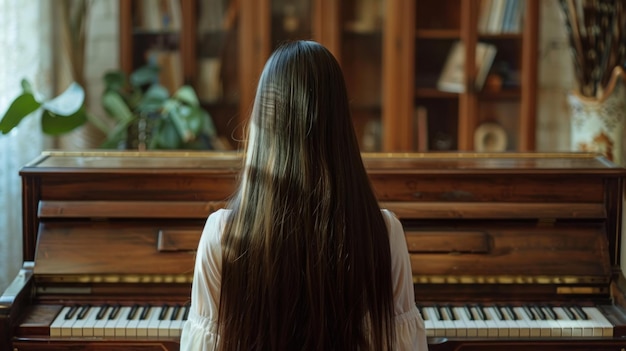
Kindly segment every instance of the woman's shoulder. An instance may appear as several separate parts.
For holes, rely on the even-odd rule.
[[[392,221],[399,221],[399,220],[394,212],[390,210],[385,208],[381,208],[381,212],[388,226],[390,225]]]
[[[202,235],[204,239],[213,242],[220,242],[222,234],[228,216],[232,211],[228,209],[219,209],[209,214],[209,215],[205,224]]]

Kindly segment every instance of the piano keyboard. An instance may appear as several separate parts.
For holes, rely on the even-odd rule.
[[[578,337],[613,337],[613,326],[598,309],[593,307],[563,306],[556,307],[543,305],[505,306],[489,306],[473,305],[461,306],[435,305],[433,306],[418,306],[425,323],[427,336],[440,337],[474,337],[497,338],[526,338],[549,337],[571,338]]]
[[[189,311],[189,305],[164,305],[160,306],[142,305],[125,306],[113,305],[92,306],[88,305],[65,306],[56,317],[50,326],[50,336],[57,337],[170,337],[179,337],[184,322],[187,318]]]
[[[595,307],[530,305],[518,306],[493,306],[471,305],[463,306],[435,305],[433,306],[418,306],[425,323],[427,336],[438,337],[528,338],[555,337],[567,338],[582,337],[613,337],[613,325]],[[160,306],[142,305],[127,306],[111,305],[95,306],[85,305],[65,306],[50,325],[50,337],[180,337],[180,333],[189,311],[189,305]]]

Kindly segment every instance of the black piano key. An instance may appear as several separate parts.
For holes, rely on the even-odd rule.
[[[69,311],[65,314],[64,319],[68,320],[73,318],[73,317],[77,311],[79,307],[78,305],[74,305],[72,306],[71,306]]]
[[[575,320],[577,319],[575,314],[572,312],[568,306],[563,306],[562,309],[566,314],[570,320]]]
[[[444,307],[445,311],[450,319],[453,320],[457,320],[457,319],[451,306],[449,305],[445,305]]]
[[[84,319],[89,310],[90,310],[91,306],[90,304],[87,304],[82,306],[78,314],[77,319],[80,320]]]
[[[133,320],[134,319],[139,308],[139,305],[137,304],[133,304],[127,316],[128,321],[129,320]]]
[[[183,319],[185,322],[188,318],[190,308],[190,304],[188,303],[186,303],[184,309]]]
[[[542,320],[546,320],[546,316],[544,312],[542,311],[540,307],[536,305],[532,305],[531,308],[532,311]]]
[[[109,304],[105,304],[101,306],[99,311],[97,315],[96,314],[96,319],[99,320],[103,319],[108,310],[110,306]]]
[[[170,320],[177,320],[180,310],[180,306],[179,304],[175,304],[173,307],[172,314]]]
[[[435,314],[435,318],[440,321],[444,319],[443,318],[440,310],[440,306],[438,305],[434,305],[433,308],[433,310]]]
[[[465,311],[470,321],[475,319],[470,307],[471,306],[465,305],[464,304],[463,308]]]
[[[497,318],[500,320],[504,320],[504,316],[501,309],[502,307],[498,305],[495,305],[493,309],[495,313]]]
[[[416,304],[416,308],[417,308],[420,314],[424,320],[428,320],[429,318],[429,317],[424,311],[424,307],[420,305]]]
[[[152,306],[149,304],[145,304],[147,305],[144,305],[143,309],[140,315],[140,320],[144,320],[146,319],[149,312]]]
[[[555,311],[553,310],[553,306],[549,305],[545,305],[547,306],[543,306],[542,309],[550,319],[555,320],[559,319],[558,318]]]
[[[536,320],[536,316],[535,315],[527,305],[523,305],[522,307],[525,312],[529,318],[529,319],[534,320]]]
[[[506,305],[505,307],[504,305],[504,311],[506,311],[508,315],[511,320],[518,320],[519,318],[517,314],[514,309],[510,305]]]
[[[581,319],[585,320],[588,320],[589,318],[587,314],[586,314],[580,306],[574,305],[573,307],[572,305],[572,309]]]
[[[477,313],[480,320],[487,320],[485,313],[482,306],[480,305],[476,305],[475,304],[474,309]]]
[[[164,320],[166,315],[169,308],[169,306],[165,304],[163,304],[161,310],[160,314],[159,315],[158,320]]]
[[[116,319],[119,312],[121,308],[122,307],[118,304],[117,304],[115,305],[114,305],[108,318],[110,320]]]

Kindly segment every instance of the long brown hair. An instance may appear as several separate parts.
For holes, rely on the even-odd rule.
[[[220,350],[383,350],[392,348],[394,336],[390,254],[387,229],[364,167],[352,123],[344,79],[339,64],[327,49],[313,41],[298,41],[285,44],[273,53],[262,72],[250,122],[245,161],[239,186],[229,205],[232,211],[222,239],[223,251],[222,281],[218,323]]]

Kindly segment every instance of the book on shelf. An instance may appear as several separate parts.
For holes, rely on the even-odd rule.
[[[138,27],[145,30],[152,31],[157,31],[166,30],[177,31],[181,29],[182,13],[180,0],[142,0],[137,2],[137,13],[139,14],[138,21]]]
[[[428,112],[426,107],[420,105],[416,107],[415,114],[415,126],[414,124],[415,132],[415,136],[416,142],[415,147],[418,152],[424,152],[428,151]]]
[[[482,0],[479,8],[478,27],[478,32],[484,34],[515,33],[521,31],[521,20],[523,9],[523,5],[521,0]]]
[[[461,93],[465,92],[465,48],[462,41],[457,41],[452,46],[449,53],[437,83],[437,88],[442,91],[457,93]],[[495,45],[477,41],[475,49],[475,62],[476,66],[475,81],[475,89],[478,91],[482,90],[487,76],[494,60],[497,50]]]
[[[174,51],[153,49],[146,53],[148,63],[159,65],[159,84],[166,88],[172,95],[184,84],[184,80],[182,68],[182,61],[179,51]]]

